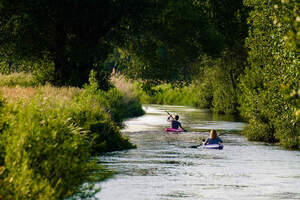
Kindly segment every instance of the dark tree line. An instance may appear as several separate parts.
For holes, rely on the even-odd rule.
[[[5,55],[16,62],[23,60],[40,63],[43,62],[54,63],[54,83],[61,85],[81,85],[87,81],[90,70],[97,67],[101,75],[99,79],[105,82],[107,78],[107,74],[103,68],[103,63],[114,47],[112,43],[117,44],[123,44],[129,39],[129,35],[133,35],[145,26],[156,14],[157,7],[164,6],[154,1],[114,0],[70,0],[54,1],[42,0],[38,1],[24,0],[19,1],[1,0],[0,15],[0,32],[1,30],[0,42],[1,54]]]
[[[10,60],[17,63],[23,61],[45,66],[45,70],[54,65],[53,74],[53,83],[60,85],[75,85],[80,86],[88,80],[88,76],[91,69],[98,71],[98,79],[103,89],[107,88],[110,71],[106,61],[109,54],[121,49],[127,54],[122,56],[127,58],[130,73],[136,77],[148,80],[183,80],[188,78],[188,65],[196,59],[202,51],[212,54],[219,53],[222,48],[222,36],[215,30],[215,26],[209,18],[204,2],[198,7],[190,0],[186,1],[124,0],[68,0],[56,1],[42,0],[38,1],[24,0],[19,1],[1,0],[0,15],[0,53]]]

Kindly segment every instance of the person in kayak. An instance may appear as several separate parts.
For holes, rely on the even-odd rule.
[[[210,137],[208,138],[204,141],[204,145],[211,144],[219,144],[224,142],[222,141],[221,138],[218,137],[216,130],[212,129],[210,132]]]
[[[173,115],[169,115],[168,119],[166,120],[169,122],[171,122],[171,128],[175,129],[179,129],[180,127],[183,131],[187,131],[181,126],[181,123],[177,120],[179,120],[179,116],[177,115],[176,114],[174,119],[172,116]]]

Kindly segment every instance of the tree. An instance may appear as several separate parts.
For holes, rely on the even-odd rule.
[[[201,54],[200,58],[200,68],[206,68],[203,73],[202,69],[198,75],[198,80],[201,80],[201,86],[205,87],[210,86],[211,94],[213,96],[206,96],[208,97],[207,101],[212,101],[208,104],[213,111],[219,113],[238,113],[238,104],[237,100],[238,92],[239,76],[243,73],[246,66],[247,50],[244,45],[245,40],[248,34],[248,28],[247,19],[250,9],[243,5],[243,0],[226,0],[222,1],[214,0],[207,0],[207,14],[215,26],[215,31],[219,33],[223,38],[223,48],[221,53],[218,57],[218,59],[210,58],[215,64],[205,64],[206,60]],[[199,7],[202,1],[195,1]]]
[[[291,98],[292,94],[299,89],[299,56],[295,45],[290,46],[285,38],[293,29],[292,24],[286,21],[286,17],[290,17],[293,12],[293,5],[296,3],[292,0],[287,7],[280,1],[274,1],[266,0],[262,1],[252,0],[248,0],[244,3],[253,9],[249,15],[250,31],[249,36],[246,41],[246,44],[249,49],[248,61],[249,65],[241,79],[240,87],[242,94],[239,101],[241,105],[240,110],[242,115],[249,120],[249,125],[244,132],[249,139],[271,142],[275,142],[279,141],[283,146],[290,148],[300,148],[299,123],[299,117],[296,116],[297,106],[297,101]]]
[[[126,66],[123,72],[132,79],[139,79],[151,85],[165,82],[169,82],[179,84],[187,81],[191,81],[192,77],[192,64],[198,60],[199,56],[204,53],[214,56],[218,55],[223,48],[223,37],[218,32],[213,22],[206,11],[207,7],[203,2],[200,7],[191,0],[181,0],[179,1],[165,1],[168,3],[162,9],[156,19],[151,22],[146,31],[140,32],[137,37],[132,38],[118,49],[118,53],[117,60],[121,60],[121,63]]]
[[[149,16],[155,14],[155,8],[160,6],[154,1],[130,0],[62,0],[58,1],[46,0],[30,1],[32,0],[0,0],[0,50],[1,54],[11,57],[16,60],[24,60],[37,63],[42,62],[54,63],[54,83],[61,85],[81,85],[87,81],[90,70],[96,68],[104,78],[103,82],[107,81],[107,73],[103,68],[103,64],[107,56],[113,50],[110,40],[118,41],[120,43],[124,42],[125,38],[119,36],[133,33],[136,29],[141,28],[149,20]]]
[[[115,48],[127,53],[121,57],[129,61],[129,74],[136,78],[140,78],[154,82],[155,80],[164,81],[175,81],[189,79],[189,64],[195,61],[199,54],[204,51],[216,55],[222,48],[222,37],[216,32],[213,24],[207,14],[205,4],[201,7],[196,7],[192,0],[169,1],[143,0],[65,0],[59,1],[41,0],[37,1],[25,0],[17,1],[1,0],[0,13],[0,52],[11,59],[33,62],[41,64],[45,62],[50,66],[54,66],[54,83],[61,85],[81,85],[87,81],[90,70],[94,69],[98,72],[101,88],[106,88],[111,68],[104,63],[108,56]]]

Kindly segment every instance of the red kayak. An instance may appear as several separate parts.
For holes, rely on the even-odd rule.
[[[172,128],[167,128],[163,131],[166,132],[183,132],[184,130],[180,128],[176,129]]]

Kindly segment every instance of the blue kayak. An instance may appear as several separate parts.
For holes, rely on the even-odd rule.
[[[207,144],[202,146],[204,147],[202,148],[207,149],[217,149],[222,150],[223,149],[223,145],[221,144]]]

